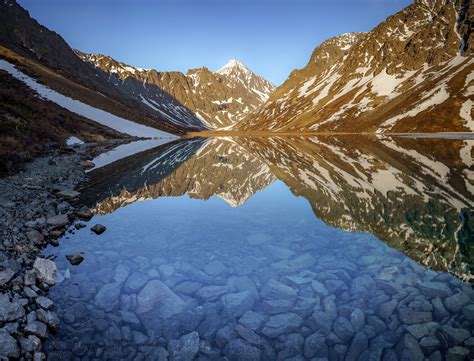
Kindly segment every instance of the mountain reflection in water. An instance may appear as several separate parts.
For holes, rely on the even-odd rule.
[[[284,182],[295,196],[302,196],[308,200],[316,216],[326,223],[347,231],[369,232],[423,265],[438,271],[450,271],[465,280],[473,280],[474,225],[473,217],[474,191],[474,162],[473,158],[474,140],[419,139],[390,137],[379,138],[348,135],[343,136],[295,137],[271,137],[195,138],[182,140],[137,154],[91,172],[92,182],[83,195],[83,200],[93,208],[96,214],[106,214],[136,201],[166,196],[180,196],[186,194],[193,198],[206,200],[213,196],[220,197],[233,207],[240,206],[256,193],[277,180]]]

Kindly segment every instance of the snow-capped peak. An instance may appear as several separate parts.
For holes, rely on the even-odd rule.
[[[216,73],[223,75],[226,75],[230,73],[235,69],[237,69],[242,70],[246,72],[250,72],[250,71],[244,64],[237,60],[233,59],[232,58],[229,62],[219,69]]]

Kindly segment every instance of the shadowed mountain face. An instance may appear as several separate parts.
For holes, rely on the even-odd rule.
[[[474,181],[473,140],[464,140],[350,137],[333,137],[291,138],[287,137],[188,139],[135,155],[92,172],[93,182],[85,196],[97,214],[109,213],[121,207],[139,200],[152,199],[162,196],[178,196],[186,194],[193,198],[206,200],[215,195],[223,199],[231,206],[240,206],[254,194],[278,179],[284,182],[296,196],[303,196],[309,201],[316,216],[328,224],[349,231],[369,232],[431,269],[450,271],[465,279],[472,279],[473,222]]]

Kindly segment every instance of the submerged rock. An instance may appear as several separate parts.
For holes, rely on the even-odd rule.
[[[229,342],[225,348],[224,352],[227,357],[230,361],[256,361],[261,360],[261,351],[257,347],[253,346],[245,341],[241,339],[236,339]]]
[[[297,330],[303,323],[303,319],[295,313],[286,313],[273,316],[267,321],[264,327],[261,332],[268,337],[273,338],[285,333],[289,333]]]
[[[138,306],[137,309],[137,314],[142,315],[150,312],[155,316],[162,319],[166,319],[183,311],[185,304],[183,300],[178,296],[167,286],[162,282],[158,280],[151,280],[146,285],[139,293],[137,297]]]
[[[297,296],[296,290],[276,280],[272,279],[261,289],[260,294],[262,298],[272,300],[272,299],[295,300]]]
[[[171,340],[169,343],[169,349],[170,355],[172,360],[188,361],[192,361],[198,352],[200,342],[198,333],[194,331],[181,337],[179,340]]]

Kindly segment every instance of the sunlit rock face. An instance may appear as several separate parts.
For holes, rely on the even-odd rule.
[[[316,216],[328,224],[345,230],[369,232],[426,266],[435,270],[449,270],[465,280],[472,278],[473,222],[474,175],[473,140],[417,139],[390,137],[381,138],[344,136],[309,137],[270,137],[198,138],[185,140],[147,151],[92,172],[93,182],[85,196],[98,214],[109,213],[123,206],[140,200],[187,194],[193,198],[206,200],[213,196],[221,197],[232,207],[240,206],[253,195],[278,179],[286,183],[295,195],[305,197],[310,203]]]
[[[448,1],[440,0],[432,1],[418,0],[391,16],[367,33],[349,33],[340,35],[325,41],[316,47],[305,68],[294,70],[285,82],[275,90],[267,102],[234,127],[240,130],[304,131],[373,132],[398,132],[473,131],[474,125],[472,118],[472,87],[474,67],[473,52],[472,19],[473,4],[470,0]]]

